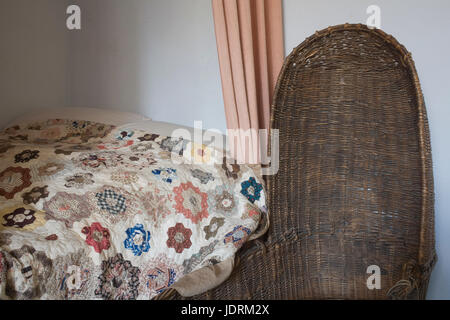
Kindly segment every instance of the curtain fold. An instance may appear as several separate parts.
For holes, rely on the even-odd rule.
[[[270,106],[278,75],[284,60],[282,16],[282,5],[281,0],[212,0],[215,30],[221,77],[225,110],[228,132],[233,131],[231,135],[237,139],[231,139],[231,148],[237,148],[237,157],[244,161],[239,162],[252,162],[250,158],[259,157],[258,129],[268,129],[270,118]],[[253,129],[250,133],[247,129]],[[240,134],[236,129],[241,130]]]

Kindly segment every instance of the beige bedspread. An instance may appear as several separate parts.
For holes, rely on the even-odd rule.
[[[50,120],[17,125],[0,133],[0,299],[150,299],[173,285],[184,295],[199,293],[218,284],[226,278],[231,270],[235,253],[246,241],[260,235],[267,227],[259,222],[266,216],[265,197],[259,167],[221,163],[210,164],[211,160],[220,160],[214,150],[182,139],[174,139],[138,130],[119,131],[114,126],[85,121]],[[186,154],[191,156],[197,163],[186,163]]]

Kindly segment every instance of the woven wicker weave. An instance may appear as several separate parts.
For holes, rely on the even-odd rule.
[[[268,177],[267,186],[271,227],[264,239],[250,244],[239,252],[239,263],[229,280],[217,288],[195,298],[207,299],[354,299],[425,298],[429,277],[436,258],[434,246],[434,201],[431,156],[427,117],[418,77],[410,53],[392,37],[379,30],[372,30],[363,25],[346,24],[325,29],[308,38],[289,55],[280,74],[271,113],[271,128],[280,130],[280,169],[277,175]],[[367,267],[375,264],[381,268],[381,289],[368,290],[367,284]]]

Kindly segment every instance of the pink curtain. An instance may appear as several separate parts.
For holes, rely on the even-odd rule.
[[[226,118],[228,129],[255,130],[268,128],[270,119],[270,106],[278,75],[284,60],[282,16],[282,7],[281,0],[212,0],[216,39],[219,59]],[[251,156],[259,149],[257,145],[258,138],[253,133],[245,139],[250,139]],[[245,145],[242,135],[238,140],[238,153],[248,153],[248,149]]]

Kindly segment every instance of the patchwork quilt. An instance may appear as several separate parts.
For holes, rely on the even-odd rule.
[[[0,299],[150,299],[167,289],[183,277],[197,270],[214,265],[232,257],[245,242],[257,236],[266,213],[264,189],[259,166],[227,164],[213,149],[203,145],[196,145],[180,138],[164,137],[138,130],[122,131],[113,126],[85,121],[49,120],[41,122],[17,125],[0,132]]]

